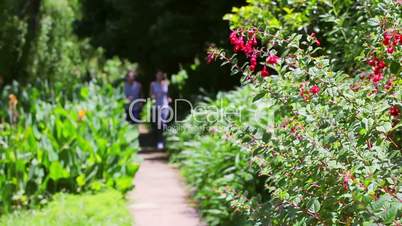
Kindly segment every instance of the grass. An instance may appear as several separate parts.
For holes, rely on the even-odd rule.
[[[42,209],[16,212],[8,215],[2,216],[0,219],[0,225],[11,226],[47,226],[51,225],[64,226],[131,226],[133,221],[132,220],[127,209],[123,196],[117,191],[110,190],[94,195],[90,194],[76,195],[58,194],[51,203]]]

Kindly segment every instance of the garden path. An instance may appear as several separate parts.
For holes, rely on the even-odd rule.
[[[141,164],[140,169],[135,178],[135,188],[132,192],[128,194],[129,204],[129,210],[134,218],[135,226],[203,226],[195,208],[190,203],[188,197],[189,195],[177,169],[167,163],[167,154],[160,152],[146,152],[139,155],[145,160]]]

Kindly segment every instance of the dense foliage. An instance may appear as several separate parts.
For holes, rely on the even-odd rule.
[[[122,91],[108,86],[101,88],[93,82],[84,86],[80,85],[75,86],[76,94],[69,100],[61,91],[54,93],[55,89],[50,89],[46,93],[46,87],[26,88],[19,90],[17,86],[6,88],[3,93],[2,103],[8,103],[6,123],[0,124],[0,192],[1,213],[17,207],[33,206],[37,204],[44,204],[51,195],[59,191],[78,192],[89,190],[97,191],[105,186],[114,187],[123,193],[132,187],[132,178],[139,167],[132,159],[138,148],[136,144],[137,131],[124,122],[124,113]],[[41,99],[41,94],[48,94],[47,98]]]
[[[348,0],[344,1],[320,0],[308,1],[298,1],[248,0],[249,5],[239,8],[234,8],[233,13],[224,16],[231,24],[231,29],[256,27],[260,29],[266,29],[273,33],[280,30],[290,36],[293,32],[309,34],[315,31],[321,43],[322,51],[326,54],[330,56],[332,64],[335,68],[349,72],[353,72],[355,66],[360,64],[355,58],[364,52],[364,40],[366,40],[371,32],[376,32],[375,26],[386,21],[377,20],[382,16],[388,16],[401,14],[400,7],[391,6],[395,0],[375,1],[370,1],[362,0],[352,1]]]
[[[27,226],[47,226],[51,225],[66,226],[128,226],[132,225],[132,220],[127,209],[124,199],[120,192],[109,190],[94,195],[90,194],[84,194],[79,196],[68,194],[59,194],[50,202],[48,206],[42,209],[37,209],[26,211],[21,211],[6,215],[0,218],[0,225]]]
[[[172,153],[178,160],[188,181],[196,187],[195,197],[199,201],[207,220],[213,225],[235,224],[246,225],[367,225],[374,224],[399,225],[402,215],[400,168],[402,161],[401,121],[402,93],[401,81],[402,34],[400,17],[401,5],[395,0],[355,2],[340,1],[339,4],[361,4],[371,6],[359,8],[364,11],[355,13],[352,6],[349,16],[367,15],[357,24],[349,23],[350,28],[344,29],[343,24],[326,27],[322,25],[323,12],[317,15],[318,21],[309,16],[300,21],[286,19],[287,14],[300,11],[301,15],[309,15],[308,7],[328,6],[327,1],[312,1],[307,6],[295,7],[294,11],[272,1],[250,1],[250,6],[235,10],[236,14],[228,17],[232,20],[234,30],[229,37],[235,53],[212,48],[208,61],[221,60],[224,65],[231,65],[232,75],[240,75],[245,87],[196,110],[183,127],[171,132],[175,137],[171,142],[177,151]],[[238,117],[214,120],[209,120],[221,112],[230,113],[236,110],[241,113]],[[365,34],[350,41],[337,37],[337,28],[345,32],[345,37],[354,37],[358,34]],[[316,26],[321,29],[319,34],[305,32]],[[298,34],[295,28],[301,25],[307,28]],[[347,20],[347,16],[339,14],[333,18]],[[344,59],[354,60],[347,64],[337,64]],[[269,10],[260,10],[265,4],[272,6]],[[267,22],[276,18],[277,23]],[[360,51],[350,51],[356,47]],[[244,224],[239,219],[247,219]]]
[[[109,84],[121,80],[128,69],[134,69],[136,65],[115,57],[107,60],[102,49],[92,47],[88,40],[79,38],[75,33],[76,24],[82,15],[82,1],[70,0],[30,0],[26,1],[16,0],[0,0],[0,7],[0,198],[0,214],[20,208],[42,206],[58,191],[77,193],[89,190],[97,191],[104,187],[112,187],[121,192],[125,192],[132,188],[132,179],[139,166],[133,161],[137,150],[137,131],[124,122],[124,97],[120,88],[114,88]]]
[[[242,126],[260,126],[259,122],[251,118],[258,112],[260,120],[270,120],[271,114],[265,111],[269,107],[264,104],[254,104],[252,95],[257,92],[250,86],[232,92],[219,94],[216,101],[208,100],[198,105],[197,110],[193,115],[187,118],[186,122],[169,131],[169,141],[172,160],[180,166],[183,174],[187,181],[196,191],[194,196],[202,214],[209,225],[226,225],[231,226],[246,225],[247,220],[241,212],[236,213],[231,210],[227,192],[233,190],[255,194],[263,191],[263,181],[258,179],[258,174],[249,167],[248,159],[252,156],[247,148],[229,137],[233,130]],[[221,110],[233,115],[222,119]],[[233,128],[233,123],[238,126]],[[241,121],[239,115],[241,113]]]
[[[96,49],[90,45],[88,40],[84,39],[79,39],[75,34],[74,25],[81,17],[81,1],[76,1],[62,0],[58,1],[48,0],[32,0],[26,1],[16,0],[1,0],[0,5],[0,87],[5,84],[8,84],[14,80],[20,81],[21,83],[41,81],[45,80],[51,83],[61,81],[68,83],[73,83],[77,81],[88,80],[92,78],[101,78],[107,81],[111,81],[123,77],[124,72],[120,71],[116,74],[108,70],[111,65],[115,67],[121,65],[122,68],[133,67],[133,66],[116,58],[109,60],[105,59],[102,48]]]

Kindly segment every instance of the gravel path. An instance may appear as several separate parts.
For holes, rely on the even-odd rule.
[[[135,226],[206,226],[202,224],[195,208],[190,205],[188,199],[188,193],[178,171],[167,163],[167,157],[165,153],[154,153],[144,153],[139,155],[145,160],[141,165],[140,169],[135,178],[135,187],[134,191],[128,194],[129,206],[129,212],[134,216]]]

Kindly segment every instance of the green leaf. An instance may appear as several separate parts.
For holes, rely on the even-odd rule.
[[[77,184],[81,187],[85,185],[86,181],[86,178],[84,174],[82,174],[76,178],[76,180]]]
[[[397,215],[398,211],[398,209],[396,205],[392,205],[394,206],[390,206],[387,210],[386,208],[386,211],[384,215],[384,223],[387,224],[392,224],[392,223],[395,219]]]
[[[315,198],[311,200],[309,206],[309,210],[314,213],[318,213],[320,209],[321,208],[320,203],[317,198]]]
[[[400,64],[396,62],[392,62],[394,63],[391,63],[390,67],[391,73],[396,74],[398,74],[400,69]]]
[[[253,98],[253,102],[256,102],[262,98],[266,95],[266,91],[264,91],[258,94]]]
[[[103,185],[103,184],[98,181],[93,181],[95,182],[91,183],[90,188],[95,191],[98,191],[102,189]]]
[[[379,24],[379,20],[376,18],[370,18],[368,21],[368,23],[370,26],[377,27]]]
[[[81,88],[80,92],[80,96],[84,99],[87,99],[89,96],[89,92],[90,94],[89,88],[84,86],[85,87]]]
[[[392,124],[389,122],[387,122],[382,125],[375,128],[380,132],[385,133],[386,133],[390,130],[392,129]]]
[[[62,178],[68,178],[69,176],[69,172],[64,169],[60,162],[56,161],[57,162],[52,162],[49,169],[50,172],[49,175],[50,178],[56,181]]]
[[[126,191],[130,189],[131,189],[131,188],[133,184],[133,178],[129,177],[120,177],[115,180],[117,189],[120,191]]]

